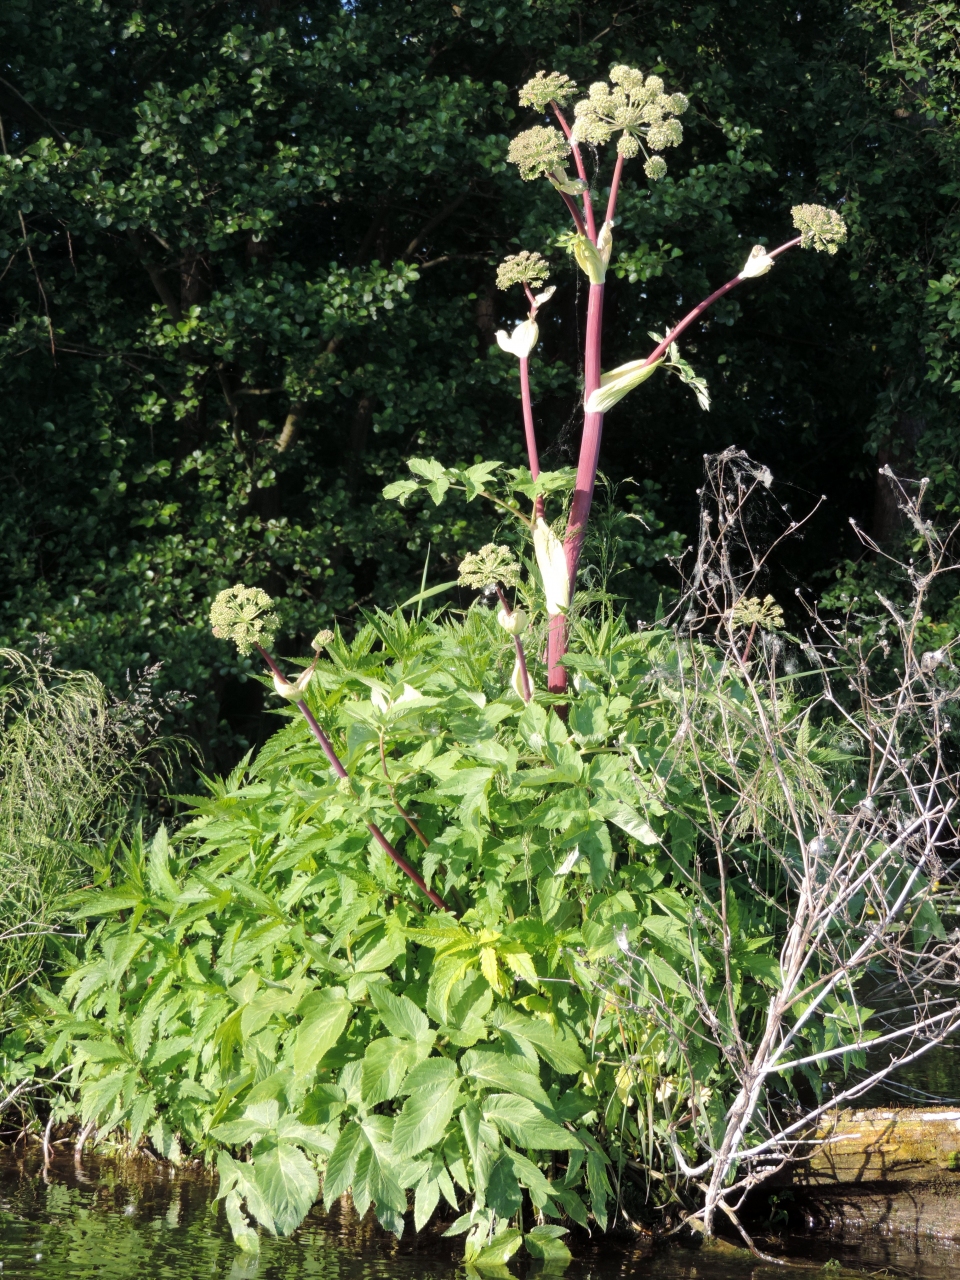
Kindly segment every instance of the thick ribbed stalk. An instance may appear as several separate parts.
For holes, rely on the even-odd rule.
[[[441,897],[428,887],[423,879],[399,854],[376,824],[368,822],[365,825],[379,845],[405,875],[441,910],[448,911],[448,907]],[[335,774],[342,779],[347,779],[348,775],[337,755],[329,739],[304,701],[299,699],[295,704],[304,716],[314,736],[324,752]],[[285,678],[274,660],[261,646],[257,645],[259,652],[273,673],[282,680]]]
[[[570,584],[570,599],[573,599],[578,565],[591,508],[602,437],[603,414],[585,414],[583,431],[574,493],[568,520],[564,545]],[[584,368],[584,401],[600,386],[600,365],[604,285],[591,283],[588,299]],[[559,662],[567,648],[567,632],[566,617],[558,614],[550,619],[548,646],[548,691],[561,694],[566,688],[566,671]]]

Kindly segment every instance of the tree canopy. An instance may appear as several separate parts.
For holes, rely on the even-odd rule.
[[[416,0],[242,4],[9,0],[0,19],[0,367],[5,494],[0,541],[0,636],[10,644],[49,634],[63,664],[93,668],[106,680],[162,659],[167,683],[195,694],[194,726],[209,739],[222,713],[247,732],[259,691],[243,658],[228,666],[205,627],[208,599],[235,581],[261,584],[279,600],[287,652],[299,652],[320,625],[351,622],[368,603],[389,606],[417,592],[429,546],[429,583],[452,580],[454,559],[490,540],[495,526],[478,504],[398,507],[381,496],[411,454],[522,463],[515,363],[494,344],[495,329],[520,318],[515,299],[495,289],[496,264],[509,252],[542,251],[559,290],[541,327],[543,357],[534,370],[535,410],[550,467],[569,463],[580,372],[575,355],[585,299],[564,241],[563,207],[505,163],[509,137],[539,120],[515,92],[537,69],[558,69],[585,85],[622,61],[657,74],[689,99],[684,142],[657,183],[629,172],[620,206],[606,304],[606,333],[617,363],[644,354],[649,339],[741,266],[752,245],[785,238],[791,205],[808,199],[840,207],[852,233],[841,264],[806,255],[783,262],[761,289],[741,289],[688,335],[684,354],[709,383],[714,407],[704,414],[684,387],[654,381],[609,415],[601,465],[638,521],[620,550],[631,571],[618,580],[634,611],[650,611],[669,576],[655,565],[692,532],[702,453],[736,442],[768,465],[798,514],[822,493],[829,499],[787,569],[806,590],[853,551],[843,532],[851,515],[894,537],[898,516],[876,463],[931,472],[941,504],[955,508],[960,253],[956,6],[815,0],[798,8],[769,0],[632,4],[563,0]]]

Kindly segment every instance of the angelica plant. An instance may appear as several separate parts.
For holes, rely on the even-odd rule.
[[[657,183],[668,173],[663,152],[682,145],[681,117],[690,105],[682,93],[668,92],[661,77],[623,65],[611,68],[608,81],[596,82],[573,105],[571,124],[567,112],[579,92],[575,83],[561,71],[539,72],[520,89],[519,103],[556,122],[536,124],[512,139],[507,154],[523,181],[548,181],[565,205],[574,225],[570,249],[589,282],[583,356],[582,432],[577,467],[562,538],[547,520],[545,493],[560,486],[541,474],[530,385],[530,363],[539,339],[536,315],[555,290],[541,291],[550,271],[542,254],[527,250],[507,258],[496,272],[499,289],[523,286],[529,313],[511,330],[497,333],[499,348],[519,360],[522,419],[534,500],[532,519],[500,500],[532,536],[548,614],[547,689],[551,694],[564,694],[567,680],[563,659],[568,643],[568,615],[575,592],[580,559],[588,527],[600,456],[604,417],[624,397],[664,367],[691,387],[703,409],[710,408],[707,385],[681,356],[677,340],[707,310],[738,285],[768,274],[779,256],[795,246],[835,255],[848,233],[838,212],[817,204],[799,204],[790,211],[797,234],[772,250],[755,244],[741,270],[681,318],[664,335],[652,334],[654,350],[605,373],[602,369],[604,284],[611,257],[618,200],[625,164],[641,157],[647,180]],[[588,180],[581,147],[599,148],[615,143],[615,155],[602,222],[594,208],[597,193]],[[446,469],[434,460],[412,459],[411,471],[425,478],[436,502],[448,488],[462,488],[470,499],[480,492],[462,470]],[[419,482],[400,481],[386,487],[384,495],[406,501]],[[513,472],[513,490],[525,491],[523,479]]]

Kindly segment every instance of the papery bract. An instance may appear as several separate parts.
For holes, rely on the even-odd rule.
[[[662,362],[662,359],[649,364],[643,360],[636,360],[619,367],[606,374],[601,376],[601,385],[587,399],[585,407],[587,413],[605,413],[630,391],[644,382],[652,375]]]

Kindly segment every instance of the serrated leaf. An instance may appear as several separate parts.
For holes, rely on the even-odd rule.
[[[497,1094],[486,1097],[482,1104],[482,1115],[505,1136],[525,1148],[539,1150],[578,1150],[582,1144],[576,1136],[562,1126],[547,1118],[534,1102],[514,1094]]]
[[[525,1059],[493,1050],[481,1050],[471,1049],[462,1055],[459,1065],[462,1074],[484,1087],[500,1092],[511,1092],[549,1108],[550,1101],[539,1080],[538,1076],[530,1071]]]
[[[234,1242],[242,1252],[255,1256],[259,1253],[259,1238],[256,1232],[251,1228],[248,1220],[242,1211],[240,1195],[235,1190],[229,1192],[225,1198],[225,1204],[226,1214]]]
[[[293,1060],[295,1076],[302,1079],[311,1075],[324,1055],[338,1042],[346,1027],[352,1012],[352,1006],[345,996],[336,994],[332,991],[324,991],[311,998],[305,1009],[301,1004],[304,1018],[298,1029],[294,1049]]]
[[[403,479],[384,486],[382,496],[387,500],[398,500],[401,506],[405,506],[406,500],[420,487],[417,481]]]
[[[439,1179],[428,1170],[419,1181],[416,1188],[414,1200],[414,1223],[416,1231],[421,1231],[431,1217],[439,1201],[440,1193]]]
[[[578,1074],[586,1069],[587,1060],[575,1035],[566,1027],[555,1027],[543,1019],[527,1017],[503,1003],[491,1016],[489,1024],[498,1029],[520,1037],[534,1045],[538,1054],[555,1070],[562,1074]]]
[[[660,838],[645,819],[634,809],[622,801],[610,800],[598,800],[591,805],[591,812],[604,819],[613,823],[644,846],[651,846],[661,843]]]
[[[372,1107],[395,1096],[408,1072],[418,1061],[427,1056],[432,1048],[432,1041],[425,1042],[425,1053],[416,1042],[391,1036],[372,1041],[365,1051],[362,1070],[362,1095],[365,1106]]]
[[[446,475],[446,468],[436,459],[411,458],[407,460],[408,469],[414,474],[428,480],[434,480]]]
[[[521,1208],[523,1196],[509,1154],[503,1151],[490,1170],[486,1186],[486,1205],[495,1211],[498,1217],[508,1219],[513,1217]]]
[[[396,996],[382,984],[370,987],[370,998],[390,1035],[411,1040],[420,1041],[425,1040],[430,1034],[429,1022],[425,1014],[405,995]]]
[[[327,1164],[323,1186],[324,1204],[328,1212],[339,1197],[350,1189],[360,1152],[367,1144],[367,1140],[360,1126],[355,1121],[349,1121],[341,1133]]]
[[[179,900],[180,889],[169,870],[170,847],[166,827],[161,825],[151,841],[147,863],[147,878],[152,891],[160,898],[174,906]]]
[[[406,1198],[384,1146],[369,1141],[359,1155],[353,1181],[352,1198],[357,1212],[362,1218],[372,1202],[376,1207],[378,1220],[398,1237],[403,1233],[403,1214],[406,1209]]]
[[[412,1157],[440,1141],[453,1114],[459,1095],[462,1080],[457,1074],[456,1064],[447,1059],[431,1058],[422,1063],[410,1073],[404,1085],[404,1091],[409,1095],[395,1123],[393,1133],[393,1150],[398,1157]]]
[[[316,1171],[299,1148],[287,1143],[280,1143],[264,1153],[256,1156],[254,1163],[254,1179],[273,1217],[279,1235],[290,1235],[298,1227],[318,1197],[319,1185]]]
[[[524,1242],[527,1250],[533,1257],[560,1267],[565,1266],[572,1260],[572,1254],[561,1238],[567,1233],[566,1229],[556,1225],[546,1224],[534,1228],[524,1236]]]
[[[480,1269],[491,1266],[504,1266],[523,1244],[523,1238],[521,1232],[515,1229],[508,1229],[499,1235],[489,1244],[464,1254],[465,1260],[473,1266]]]
[[[84,1083],[81,1089],[81,1117],[84,1123],[99,1120],[114,1104],[123,1086],[124,1076],[119,1072],[114,1072],[99,1080]]]

